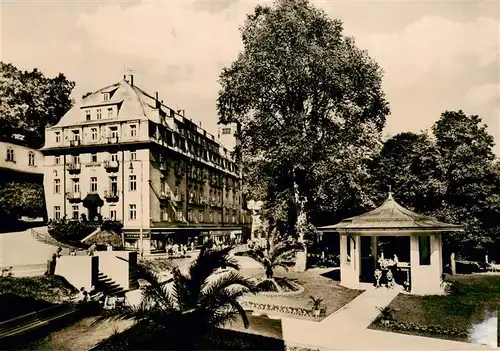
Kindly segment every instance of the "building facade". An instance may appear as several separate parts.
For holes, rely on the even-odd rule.
[[[55,125],[46,129],[45,144],[41,151],[45,154],[44,185],[49,218],[94,219],[99,217],[121,221],[123,225],[124,241],[129,245],[148,252],[152,249],[162,249],[169,240],[184,242],[189,238],[218,237],[238,237],[249,221],[242,211],[241,182],[240,170],[231,153],[220,141],[184,115],[184,111],[174,111],[159,100],[157,92],[153,97],[135,85],[131,76],[117,83],[99,90],[84,97],[80,105],[74,107]]]
[[[14,176],[7,178],[14,180],[19,180],[19,174],[21,173],[27,175],[31,178],[41,181],[43,174],[44,155],[41,152],[23,145],[23,141],[22,137],[17,140],[13,137],[12,141],[0,141],[0,154],[4,155],[4,157],[0,159],[0,170],[3,175],[1,180],[6,180],[8,174],[12,174]]]

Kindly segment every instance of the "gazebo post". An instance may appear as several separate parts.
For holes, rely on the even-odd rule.
[[[378,260],[377,243],[377,237],[376,235],[372,235],[371,245],[371,249],[373,258],[373,270],[377,269]]]

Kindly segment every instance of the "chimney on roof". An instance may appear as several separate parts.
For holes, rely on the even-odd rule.
[[[132,85],[133,87],[134,83],[134,79],[133,81],[134,77],[131,73],[130,78],[130,85]]]
[[[199,123],[199,127],[201,128],[202,127],[202,123],[200,121]]]
[[[159,98],[158,93],[159,92],[155,92],[155,99],[157,102]]]
[[[123,75],[123,80],[126,81],[126,75]]]

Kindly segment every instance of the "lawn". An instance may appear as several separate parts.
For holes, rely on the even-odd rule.
[[[270,296],[256,295],[244,297],[244,300],[262,304],[270,304],[291,307],[306,308],[310,308],[309,302],[311,296],[322,298],[326,311],[326,316],[336,311],[351,301],[361,293],[361,290],[353,290],[340,286],[339,282],[331,277],[333,269],[329,268],[314,268],[301,273],[290,271],[286,272],[278,267],[275,275],[278,277],[286,277],[294,280],[305,288],[302,293],[288,296]],[[259,268],[251,268],[247,269],[243,268],[241,273],[247,277],[257,277],[263,275],[263,269]],[[322,320],[325,316],[319,318],[295,315],[292,318],[314,320]],[[273,315],[281,315],[285,316],[284,314],[272,312]]]
[[[450,294],[446,296],[420,296],[401,294],[394,299],[388,307],[393,310],[392,314],[395,324],[385,328],[377,319],[369,328],[383,330],[388,330],[418,335],[437,337],[459,341],[467,341],[468,332],[472,325],[482,321],[486,310],[498,310],[500,306],[500,275],[458,275],[448,277],[446,281],[451,284]],[[400,327],[404,322],[405,327]]]
[[[57,276],[39,276],[35,277],[0,277],[0,321],[10,319],[28,313],[48,307],[54,304],[60,303],[68,297],[77,292],[75,288],[66,281],[63,277]]]

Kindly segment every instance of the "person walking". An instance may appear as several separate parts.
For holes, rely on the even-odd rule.
[[[87,250],[89,256],[94,256],[94,254],[96,250],[97,246],[96,247],[96,243],[94,243],[88,248],[88,252]]]
[[[61,257],[62,248],[61,247],[57,247],[59,248],[54,252],[49,260],[47,260],[47,270],[45,274],[46,275],[54,275],[55,273],[56,266],[57,260],[60,256]]]

